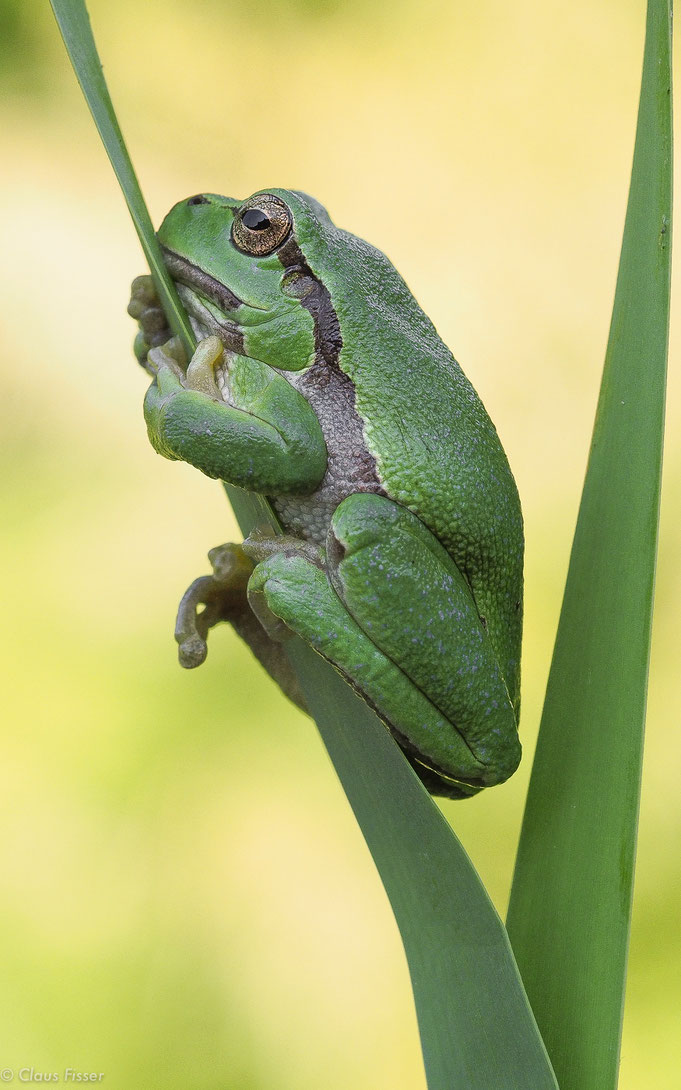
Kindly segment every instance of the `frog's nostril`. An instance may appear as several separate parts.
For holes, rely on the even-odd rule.
[[[197,195],[193,196],[187,200],[187,204],[190,206],[198,205],[206,203],[209,203],[208,199],[202,194]]]

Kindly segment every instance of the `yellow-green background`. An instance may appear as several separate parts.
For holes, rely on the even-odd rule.
[[[172,634],[175,605],[187,582],[206,569],[206,549],[236,535],[220,486],[186,466],[159,459],[147,444],[140,408],[146,381],[130,354],[133,324],[125,313],[129,282],[144,266],[123,202],[64,55],[46,0],[0,3],[0,201],[2,380],[3,741],[0,768],[0,1067],[102,1071],[111,1089],[423,1090],[424,1081],[404,957],[382,889],[313,725],[288,706],[227,629],[213,636],[208,664],[193,674],[178,670]],[[470,802],[442,806],[504,911],[607,336],[632,150],[644,23],[644,0],[459,0],[221,2],[217,0],[91,0],[93,22],[111,89],[154,218],[181,197],[206,189],[241,196],[271,184],[304,188],[326,203],[336,221],[386,249],[465,367],[498,426],[519,483],[527,523],[527,591],[522,768],[510,783]],[[679,1087],[679,763],[680,445],[679,322],[672,324],[669,424],[640,844],[623,1049],[622,1090]]]

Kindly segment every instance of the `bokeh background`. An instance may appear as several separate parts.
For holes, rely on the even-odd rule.
[[[129,281],[145,267],[119,191],[69,67],[47,1],[3,0],[0,4],[2,397],[3,737],[0,767],[1,1067],[105,1072],[105,1086],[259,1090],[422,1090],[425,1086],[405,963],[387,900],[313,725],[286,703],[227,629],[213,635],[208,663],[193,674],[178,669],[171,629],[179,594],[206,567],[207,548],[237,535],[221,489],[189,467],[157,458],[147,443],[140,407],[147,381],[130,355],[134,326],[125,313]],[[645,16],[643,0],[459,0],[254,0],[91,1],[90,9],[108,81],[155,220],[177,199],[205,189],[242,197],[269,184],[304,188],[326,203],[336,221],[387,250],[477,386],[502,436],[523,497],[527,528],[527,600],[524,668],[523,765],[511,782],[467,803],[442,803],[502,912],[506,907],[515,849],[585,463],[609,322],[632,152]],[[680,445],[679,308],[672,325],[669,421],[639,858],[623,1048],[621,1090],[679,1087],[679,763]]]

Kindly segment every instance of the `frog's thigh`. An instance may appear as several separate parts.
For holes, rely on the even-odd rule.
[[[327,546],[330,580],[353,618],[376,646],[407,675],[447,721],[447,730],[431,742],[428,754],[444,772],[455,772],[454,755],[462,738],[481,771],[480,781],[486,785],[504,781],[517,767],[521,754],[515,717],[503,676],[467,582],[450,556],[424,524],[413,513],[386,498],[369,494],[354,494],[342,502],[334,516]]]
[[[272,622],[272,614],[303,639],[338,670],[394,730],[410,757],[431,752],[434,739],[448,735],[448,762],[458,773],[451,778],[463,780],[460,785],[452,784],[450,792],[437,785],[437,793],[457,798],[477,793],[465,781],[478,782],[485,769],[473,757],[468,746],[448,725],[445,719],[426,696],[415,687],[398,666],[379,650],[349,614],[331,585],[325,572],[303,556],[277,553],[257,565],[249,581],[248,597],[255,614]]]

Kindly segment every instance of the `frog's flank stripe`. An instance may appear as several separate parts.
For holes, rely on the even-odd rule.
[[[332,303],[329,291],[311,270],[293,235],[290,235],[283,245],[277,250],[277,255],[285,270],[297,269],[314,283],[315,289],[300,299],[301,304],[311,314],[314,325],[315,347],[317,355],[321,355],[328,365],[338,367],[338,359],[342,346],[342,339],[339,321]]]
[[[362,450],[354,449],[352,454],[361,461],[361,473],[355,484],[356,490],[371,492],[382,495],[386,494],[376,469],[376,463],[368,447],[363,423],[355,407],[355,390],[351,378],[340,368],[339,359],[343,344],[339,321],[328,290],[310,268],[295,238],[292,234],[279,249],[277,255],[285,270],[297,269],[316,286],[299,300],[313,318],[316,361],[303,377],[299,387],[319,416],[322,409],[318,399],[326,400],[325,395],[330,377],[344,388],[350,410],[355,416],[362,439]]]

